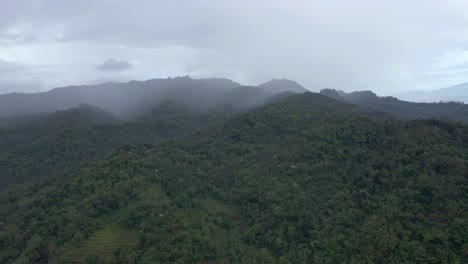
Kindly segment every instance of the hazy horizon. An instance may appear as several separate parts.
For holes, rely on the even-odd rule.
[[[110,81],[122,82],[189,75],[193,78],[217,77],[230,79],[242,84],[257,85],[274,78],[293,80],[313,91],[328,88],[347,91],[371,90],[380,95],[390,95],[417,90],[432,90],[468,82],[468,3],[460,0],[413,2],[399,0],[386,3],[364,0],[348,2],[334,1],[234,1],[126,1],[120,0],[76,1],[40,0],[33,2],[25,0],[5,0],[0,3],[0,94],[15,92],[39,92],[62,86],[94,84]]]

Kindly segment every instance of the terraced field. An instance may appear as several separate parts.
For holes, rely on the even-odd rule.
[[[70,259],[72,263],[76,263],[99,262],[103,261],[106,263],[110,263],[114,257],[114,253],[120,250],[124,250],[129,249],[136,245],[138,236],[138,232],[124,229],[116,225],[108,225],[104,228],[97,231],[85,241],[83,246],[78,249],[75,254],[71,255]]]

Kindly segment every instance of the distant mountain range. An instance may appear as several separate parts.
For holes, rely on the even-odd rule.
[[[83,103],[96,106],[117,116],[126,118],[136,116],[147,111],[164,100],[169,100],[189,106],[194,110],[206,110],[224,104],[231,104],[235,107],[248,107],[265,101],[268,97],[278,93],[285,92],[301,93],[308,91],[295,82],[288,80],[272,80],[257,87],[247,87],[227,79],[212,78],[206,79],[193,79],[187,76],[167,79],[156,79],[145,81],[132,81],[125,83],[107,83],[95,85],[73,86],[57,88],[47,92],[27,94],[15,93],[0,95],[0,118],[4,119],[14,117],[42,113],[49,113],[59,110],[69,109],[78,106]]]
[[[349,103],[356,104],[369,109],[390,113],[399,117],[407,119],[449,119],[455,121],[459,121],[468,122],[468,104],[453,102],[427,103],[419,103],[404,101],[398,99],[394,97],[380,97],[371,91],[360,91],[348,93],[339,90],[327,89],[323,89],[320,93],[339,101]]]
[[[131,119],[146,113],[166,100],[188,108],[189,112],[205,112],[217,108],[232,107],[234,111],[245,110],[261,105],[275,98],[280,98],[293,93],[303,93],[309,91],[296,82],[285,79],[275,79],[256,86],[245,86],[228,79],[218,78],[193,79],[186,76],[177,78],[157,79],[142,81],[132,81],[125,83],[106,83],[95,85],[73,86],[57,88],[47,92],[27,94],[15,93],[0,95],[0,126],[29,120],[37,116],[77,107],[82,104],[95,106],[117,117],[125,119]],[[348,93],[338,90],[324,89],[320,93],[339,101],[359,105],[365,108],[389,113],[407,119],[447,119],[468,122],[468,105],[456,102],[461,101],[468,101],[468,83],[430,92],[420,92],[408,93],[400,98],[415,97],[414,101],[452,101],[436,103],[420,103],[404,101],[393,97],[380,97],[370,91],[360,91]],[[426,98],[439,98],[431,100]]]
[[[468,82],[465,83],[440,89],[428,91],[412,91],[404,93],[396,94],[395,96],[404,100],[418,102],[435,102],[446,101],[463,102],[468,103]]]

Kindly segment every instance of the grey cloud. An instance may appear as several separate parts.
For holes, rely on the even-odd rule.
[[[194,73],[202,77],[231,77],[240,82],[259,83],[275,77],[286,76],[313,90],[329,87],[346,90],[369,89],[388,93],[398,89],[425,89],[429,85],[437,86],[441,84],[436,77],[430,82],[421,76],[425,73],[434,71],[433,60],[445,52],[455,48],[468,49],[468,18],[463,10],[468,10],[468,4],[461,1],[412,1],[398,0],[385,2],[369,0],[343,1],[265,0],[214,1],[204,0],[152,0],[36,0],[33,4],[27,0],[1,0],[0,5],[0,58],[11,58],[25,64],[39,64],[50,61],[39,54],[45,49],[54,63],[68,66],[57,70],[62,79],[78,83],[85,83],[99,78],[99,72],[83,69],[80,65],[101,61],[117,56],[139,61],[131,71],[122,71],[130,68],[113,62],[103,66],[102,70],[121,70],[120,77],[141,79]],[[55,83],[55,79],[43,77],[45,83]],[[154,76],[155,71],[163,76]]]
[[[8,46],[19,45],[34,43],[38,41],[37,37],[35,35],[31,34],[0,34],[0,45]]]
[[[10,79],[6,79],[0,78],[0,94],[4,94],[14,92],[21,92],[25,93],[32,92],[37,92],[43,90],[43,85],[40,79],[34,78],[24,79],[16,79],[14,80]]]
[[[0,76],[8,74],[14,73],[25,70],[27,68],[26,66],[16,62],[7,61],[3,60],[0,59]]]
[[[36,67],[15,62],[2,60],[0,58],[0,94],[15,92],[38,92],[43,90],[44,86],[40,77],[33,73],[36,71],[44,70],[40,67]]]
[[[132,66],[129,62],[122,60],[108,59],[101,64],[96,67],[96,70],[101,71],[124,71],[130,69]]]
[[[148,48],[172,46],[213,47],[221,34],[233,28],[236,21],[229,21],[230,14],[228,2],[175,0],[171,1],[158,1],[136,0],[132,1],[120,0],[102,0],[84,1],[72,0],[68,1],[54,0],[38,0],[33,4],[27,0],[1,0],[0,5],[0,30],[15,29],[26,30],[20,34],[33,35],[38,39],[44,39],[44,36],[37,36],[37,31],[46,31],[50,28],[59,26],[63,28],[60,38],[51,35],[50,40],[61,42],[86,41],[107,44],[117,44],[131,47]]]

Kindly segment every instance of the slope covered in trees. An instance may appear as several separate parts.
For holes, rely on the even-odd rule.
[[[360,263],[372,262],[381,263],[423,262],[428,263],[462,263],[467,261],[466,196],[468,149],[468,125],[438,120],[401,121],[377,114],[316,94],[307,93],[286,98],[214,125],[176,141],[154,146],[147,145],[121,148],[110,156],[78,169],[4,190],[0,196],[0,262],[32,263],[36,262],[65,263],[79,257],[90,263],[108,262],[129,263],[335,263],[339,262]],[[116,225],[117,235],[138,233],[138,239],[107,255],[94,254],[85,250],[94,239]]]
[[[98,107],[81,103],[78,107],[51,113],[34,113],[24,116],[0,119],[0,189],[14,183],[19,183],[32,178],[51,175],[72,169],[100,157],[122,145],[147,143],[158,144],[166,139],[179,137],[215,121],[220,118],[251,109],[272,100],[277,100],[291,94],[283,92],[278,92],[267,83],[260,87],[242,86],[226,79],[204,79],[196,80],[186,77],[142,82],[130,82],[126,84],[110,84],[56,89],[42,94],[19,95],[20,103],[13,100],[7,102],[17,107],[25,107],[30,110],[35,105],[54,108],[68,107],[81,101],[97,103],[111,111],[121,114],[125,112],[124,117],[117,117]],[[22,99],[33,100],[32,105],[24,105]],[[0,105],[0,116],[9,113]],[[13,95],[0,96],[1,101]],[[297,85],[282,90],[297,89]],[[100,95],[94,98],[94,92]],[[55,104],[64,104],[59,107]]]
[[[49,176],[76,168],[90,161],[104,156],[119,146],[144,143],[157,144],[171,138],[177,138],[217,120],[231,114],[230,109],[222,109],[201,113],[193,113],[182,105],[167,101],[162,103],[149,112],[129,121],[121,121],[104,111],[93,106],[83,105],[77,108],[56,112],[50,115],[37,117],[29,121],[0,128],[0,189],[15,183],[20,183],[32,178]]]

